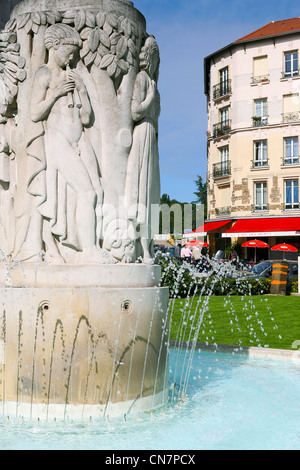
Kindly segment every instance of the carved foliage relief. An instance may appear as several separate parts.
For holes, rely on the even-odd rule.
[[[51,25],[60,22],[74,27],[80,34],[83,44],[80,55],[85,65],[88,67],[94,64],[107,71],[110,77],[115,78],[128,72],[129,66],[134,64],[134,61],[138,59],[138,50],[136,45],[139,34],[139,29],[137,24],[128,18],[113,12],[94,12],[82,10],[72,10],[65,12],[41,12],[27,13],[21,16],[17,19],[13,19],[8,22],[5,29],[8,31],[16,31],[20,29],[24,29],[28,33],[38,34],[40,26]]]
[[[81,43],[78,49],[80,64],[75,66],[73,78],[83,94],[87,96],[91,106],[88,122],[83,116],[84,108],[73,111],[80,115],[83,129],[73,147],[86,167],[92,183],[95,204],[95,245],[100,255],[107,254],[103,262],[134,262],[140,254],[143,258],[143,249],[136,230],[139,226],[138,215],[129,217],[117,215],[113,220],[110,214],[105,220],[105,210],[100,207],[105,202],[110,202],[115,206],[120,197],[126,202],[126,190],[128,186],[127,161],[155,160],[156,183],[159,179],[157,140],[157,122],[159,111],[159,95],[154,84],[157,79],[159,59],[154,59],[156,71],[144,66],[140,76],[141,56],[145,61],[145,42],[148,36],[142,24],[115,11],[75,9],[67,11],[39,11],[26,13],[11,19],[0,34],[0,140],[4,142],[3,152],[13,155],[15,176],[5,178],[10,186],[6,196],[0,192],[1,215],[0,226],[7,215],[5,196],[9,203],[9,227],[4,227],[5,236],[10,239],[10,252],[13,259],[23,251],[27,254],[21,260],[31,260],[43,249],[46,253],[50,246],[55,258],[72,262],[77,260],[71,255],[81,250],[80,242],[65,247],[51,226],[57,224],[57,219],[46,218],[39,209],[38,197],[43,197],[43,204],[49,206],[47,181],[51,170],[55,181],[56,171],[64,186],[57,185],[57,192],[63,186],[66,196],[64,205],[57,206],[54,212],[58,214],[73,206],[72,213],[65,216],[65,239],[69,238],[68,225],[73,216],[76,229],[76,204],[74,198],[79,202],[81,191],[71,183],[69,175],[59,174],[59,167],[51,161],[52,169],[48,169],[47,142],[51,121],[45,116],[36,124],[27,125],[28,119],[18,123],[18,96],[22,98],[22,108],[31,107],[30,84],[34,83],[36,73],[47,75],[42,69],[48,65],[47,50],[41,46],[46,30],[53,25],[66,25],[74,30],[80,37]],[[148,103],[151,131],[145,128],[146,154],[139,156],[141,145],[137,143],[144,138],[139,126],[139,135],[134,129],[141,123],[132,116],[131,101],[135,100],[141,84],[144,88],[142,99]],[[44,185],[42,192],[34,194],[28,190],[25,195],[24,173],[26,178]],[[146,246],[144,254],[150,250],[149,230],[146,230]],[[138,174],[131,186],[131,190],[141,185]],[[29,41],[25,49],[25,58],[20,53],[24,39]],[[14,141],[6,138],[8,124],[12,135],[16,136]],[[152,188],[152,182],[143,174],[143,183]],[[40,54],[26,54],[28,48],[35,48]],[[53,108],[55,113],[59,112],[60,96]],[[126,233],[121,242],[116,241],[116,234]],[[152,44],[150,48],[158,58],[157,46]],[[159,182],[155,189],[157,196],[153,199],[159,199]],[[89,163],[84,161],[84,151],[89,157]],[[4,181],[3,172],[0,166],[0,180]],[[33,169],[32,162],[38,163],[38,170]],[[36,46],[27,46],[36,39]],[[93,253],[89,261],[98,257]],[[22,88],[22,82],[29,84]],[[0,227],[0,237],[4,237]],[[108,229],[114,227],[110,234]],[[49,107],[49,117],[52,111]],[[59,200],[55,195],[54,201]]]

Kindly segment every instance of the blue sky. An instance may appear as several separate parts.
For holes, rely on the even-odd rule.
[[[161,62],[159,84],[162,108],[159,125],[159,138],[161,185],[161,191],[182,202],[192,202],[195,198],[194,193],[196,187],[194,182],[198,174],[206,179],[206,133],[207,128],[206,101],[204,90],[203,58],[211,53],[270,22],[300,16],[300,0],[281,0],[277,2],[267,0],[133,0],[134,6],[145,16],[147,23],[147,33],[155,35],[160,48]]]
[[[203,58],[239,38],[272,21],[300,16],[300,0],[281,0],[277,2],[272,0],[133,0],[134,6],[146,17],[148,33],[155,35],[160,48],[161,62],[159,84],[162,108],[159,126],[159,138],[161,181],[161,191],[182,202],[192,202],[195,198],[194,193],[196,187],[194,182],[198,174],[206,178],[206,133],[207,128],[206,99],[204,94],[203,65]],[[0,0],[0,12],[4,13],[10,0]],[[21,0],[12,0],[13,6]]]

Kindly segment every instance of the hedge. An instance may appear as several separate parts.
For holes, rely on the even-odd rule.
[[[169,258],[159,254],[156,258],[156,263],[161,266],[162,273],[161,286],[169,287],[169,294],[170,298],[183,298],[192,295],[262,295],[270,293],[271,280],[267,279],[246,279],[225,277],[223,270],[219,273],[210,269],[207,276],[202,276],[193,266],[188,263],[179,261],[175,258]]]

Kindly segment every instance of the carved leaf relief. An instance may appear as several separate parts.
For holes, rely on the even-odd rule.
[[[26,77],[26,71],[24,70],[26,63],[25,58],[20,55],[20,45],[17,41],[17,35],[14,31],[8,30],[3,30],[0,35],[0,72],[1,82],[5,84],[6,90],[9,90],[9,95],[8,102],[12,102],[13,98],[17,95],[18,89],[18,82],[24,81]],[[11,22],[10,26],[12,26]]]
[[[88,36],[88,46],[91,52],[96,52],[100,43],[100,30],[97,28],[96,28],[92,30]]]
[[[76,14],[74,18],[74,22],[75,28],[79,31],[85,26],[86,22],[86,14],[84,10],[79,10]]]
[[[57,11],[28,13],[21,15],[15,20],[11,20],[7,26],[11,30],[20,29],[24,28],[27,33],[34,32],[32,33],[37,34],[41,25],[51,25],[60,22],[73,26],[80,34],[83,44],[80,54],[81,58],[87,67],[94,65],[99,67],[107,72],[112,79],[117,78],[120,74],[125,75],[128,71],[130,66],[133,66],[138,57],[138,50],[136,44],[139,33],[137,25],[132,20],[114,12],[107,13],[103,12],[95,13],[90,11],[80,10],[71,10],[63,13]]]

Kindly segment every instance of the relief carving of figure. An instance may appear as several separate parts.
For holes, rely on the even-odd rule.
[[[13,198],[16,185],[16,181],[14,177],[16,161],[15,150],[17,126],[17,101],[18,87],[19,83],[24,81],[26,77],[26,72],[24,69],[26,62],[24,58],[20,55],[20,45],[17,41],[17,37],[16,33],[9,31],[2,31],[0,34],[0,245],[2,250],[9,256],[14,242],[14,233],[13,229],[15,221],[13,207]]]
[[[47,248],[48,259],[58,260],[64,257],[64,247],[68,247],[73,255],[76,253],[76,262],[85,261],[99,262],[103,255],[99,246],[96,213],[97,207],[101,207],[103,196],[101,184],[100,172],[94,150],[84,130],[92,124],[93,113],[87,89],[82,78],[76,70],[76,63],[79,59],[78,52],[82,44],[79,34],[75,29],[65,24],[56,24],[47,28],[45,35],[45,45],[49,55],[47,64],[40,66],[35,75],[31,103],[31,117],[34,122],[43,122],[43,139],[44,163],[45,179],[43,200],[37,209],[43,217],[43,238]]]
[[[158,47],[155,38],[151,36],[146,39],[140,55],[140,71],[136,78],[131,107],[132,117],[135,124],[133,135],[133,142],[128,161],[126,188],[126,196],[129,219],[135,221],[141,242],[143,259],[147,262],[153,258],[151,226],[152,222],[153,205],[158,205],[160,201],[160,180],[158,146],[158,120],[160,112],[160,98],[157,86],[160,59]]]
[[[6,25],[7,31],[0,34],[0,57],[6,68],[0,70],[0,124],[0,185],[1,207],[4,200],[1,193],[2,186],[6,189],[7,203],[11,205],[11,219],[2,230],[0,217],[0,242],[4,231],[9,244],[7,251],[12,260],[35,261],[46,252],[46,261],[56,263],[110,263],[118,262],[133,263],[141,256],[146,261],[152,261],[153,217],[152,207],[160,203],[160,182],[157,134],[160,100],[157,85],[160,58],[156,41],[135,18],[116,12],[72,8],[62,12],[38,11],[19,15]],[[7,113],[7,101],[15,106],[13,112]]]

